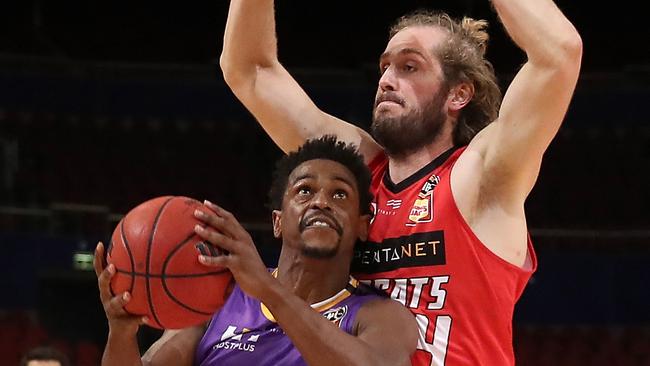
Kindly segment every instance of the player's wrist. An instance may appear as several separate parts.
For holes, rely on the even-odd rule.
[[[287,297],[291,295],[286,290],[277,279],[270,275],[266,278],[264,278],[263,283],[259,288],[259,294],[258,299],[263,303],[271,310],[280,306]]]
[[[128,337],[132,336],[135,338],[139,329],[139,325],[136,323],[130,324],[126,324],[121,321],[117,321],[111,322],[110,320],[108,325],[109,329],[109,333],[108,338],[110,339],[116,337],[121,339],[124,337]]]

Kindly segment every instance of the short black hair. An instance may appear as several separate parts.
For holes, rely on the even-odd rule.
[[[23,357],[20,362],[20,366],[25,366],[31,361],[57,361],[63,366],[71,366],[70,362],[68,358],[64,353],[60,351],[55,348],[47,346],[42,346],[30,349]]]
[[[342,164],[354,175],[359,193],[359,206],[361,214],[371,214],[370,206],[372,199],[370,188],[371,177],[370,172],[356,146],[337,140],[336,136],[330,135],[325,135],[319,138],[309,140],[305,143],[296,151],[292,152],[285,156],[276,163],[276,168],[273,174],[273,179],[269,195],[270,203],[269,205],[272,210],[281,210],[283,198],[287,187],[289,175],[301,164],[307,161],[318,159],[330,160]]]

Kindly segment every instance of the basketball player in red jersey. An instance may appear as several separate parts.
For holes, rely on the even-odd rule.
[[[523,203],[536,182],[543,154],[564,118],[578,78],[582,52],[582,39],[552,0],[491,0],[492,4],[510,37],[528,57],[501,99],[491,64],[484,58],[487,43],[486,22],[467,18],[456,20],[443,13],[416,13],[399,19],[391,31],[388,44],[379,59],[380,77],[373,114],[372,135],[319,109],[278,61],[273,0],[231,0],[221,62],[224,78],[240,101],[250,110],[270,136],[287,153],[309,138],[323,134],[336,134],[338,138],[358,145],[373,173],[374,217],[367,244],[357,251],[354,267],[359,277],[383,289],[414,312],[420,329],[419,349],[411,361],[417,365],[514,365],[511,324],[514,305],[537,265],[529,238]]]

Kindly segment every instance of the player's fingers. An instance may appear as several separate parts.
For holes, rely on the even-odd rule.
[[[196,225],[194,230],[199,236],[220,249],[230,252],[236,251],[237,247],[235,241],[219,232],[206,227],[200,225]]]
[[[214,203],[208,200],[204,200],[203,204],[212,210],[220,216],[225,217],[230,216],[234,216],[230,212],[226,210]]]
[[[96,275],[98,277],[100,276],[104,269],[104,265],[103,261],[104,255],[104,247],[102,242],[98,242],[94,255],[93,264]]]
[[[105,309],[106,313],[110,316],[123,316],[129,314],[124,310],[124,306],[131,300],[131,296],[129,292],[125,292],[117,296],[112,297],[106,305]]]
[[[223,229],[227,234],[236,239],[244,238],[247,233],[246,231],[232,213],[213,203],[205,199],[204,205],[217,214],[218,216],[222,218],[223,228],[217,228],[219,229]]]
[[[229,268],[231,257],[223,255],[219,256],[199,255],[198,259],[200,263],[206,266],[213,267],[224,267]]]
[[[194,211],[194,216],[198,219],[203,222],[207,225],[232,238],[235,238],[235,233],[231,229],[232,225],[229,225],[226,218],[218,215],[211,210],[204,208],[199,208]]]
[[[98,277],[98,286],[102,303],[105,303],[111,299],[112,295],[110,287],[110,283],[111,279],[115,273],[115,267],[113,264],[109,264],[100,274]]]

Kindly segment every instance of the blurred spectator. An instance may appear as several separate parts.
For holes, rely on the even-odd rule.
[[[67,356],[55,348],[49,347],[37,347],[28,351],[22,359],[21,358],[20,366],[71,366],[70,362]]]

